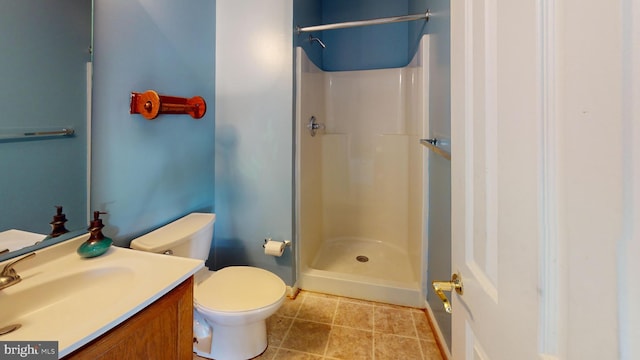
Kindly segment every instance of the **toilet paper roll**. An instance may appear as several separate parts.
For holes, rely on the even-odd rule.
[[[279,257],[283,254],[285,248],[285,244],[284,242],[269,240],[264,245],[264,251],[266,255],[276,256]]]

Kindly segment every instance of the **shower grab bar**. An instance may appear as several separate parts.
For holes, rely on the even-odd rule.
[[[365,26],[382,24],[420,20],[429,20],[430,12],[428,9],[424,14],[420,14],[400,16],[373,19],[329,24],[304,27],[296,26],[296,34],[299,35],[302,33],[307,32],[338,29]]]
[[[33,130],[14,130],[10,132],[0,132],[0,140],[10,140],[17,139],[34,138],[41,137],[64,136],[70,136],[74,135],[75,131],[73,128],[63,128],[59,130],[39,130],[41,131]]]
[[[450,152],[444,149],[438,145],[438,144],[442,142],[442,141],[435,138],[431,138],[433,139],[420,139],[420,143],[425,146],[431,150],[435,153],[443,157],[448,160],[451,160],[451,156]]]

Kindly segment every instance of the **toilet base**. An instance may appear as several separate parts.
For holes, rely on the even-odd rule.
[[[209,323],[212,328],[212,332],[211,347],[209,352],[204,351],[201,347],[194,345],[194,352],[199,356],[211,359],[224,360],[245,360],[253,358],[259,355],[265,351],[267,347],[267,342],[266,319],[252,323],[233,326]]]

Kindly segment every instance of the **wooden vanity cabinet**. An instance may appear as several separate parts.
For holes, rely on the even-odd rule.
[[[76,360],[83,359],[112,359],[117,360],[154,359],[180,360],[193,358],[193,277],[190,277],[171,291],[121,324],[79,349],[63,358]]]

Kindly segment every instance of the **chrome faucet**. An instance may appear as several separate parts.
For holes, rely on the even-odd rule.
[[[18,275],[13,267],[15,264],[23,260],[27,259],[36,255],[36,253],[34,252],[20,258],[7,264],[4,268],[0,274],[0,290],[16,284],[21,281],[21,277]]]

